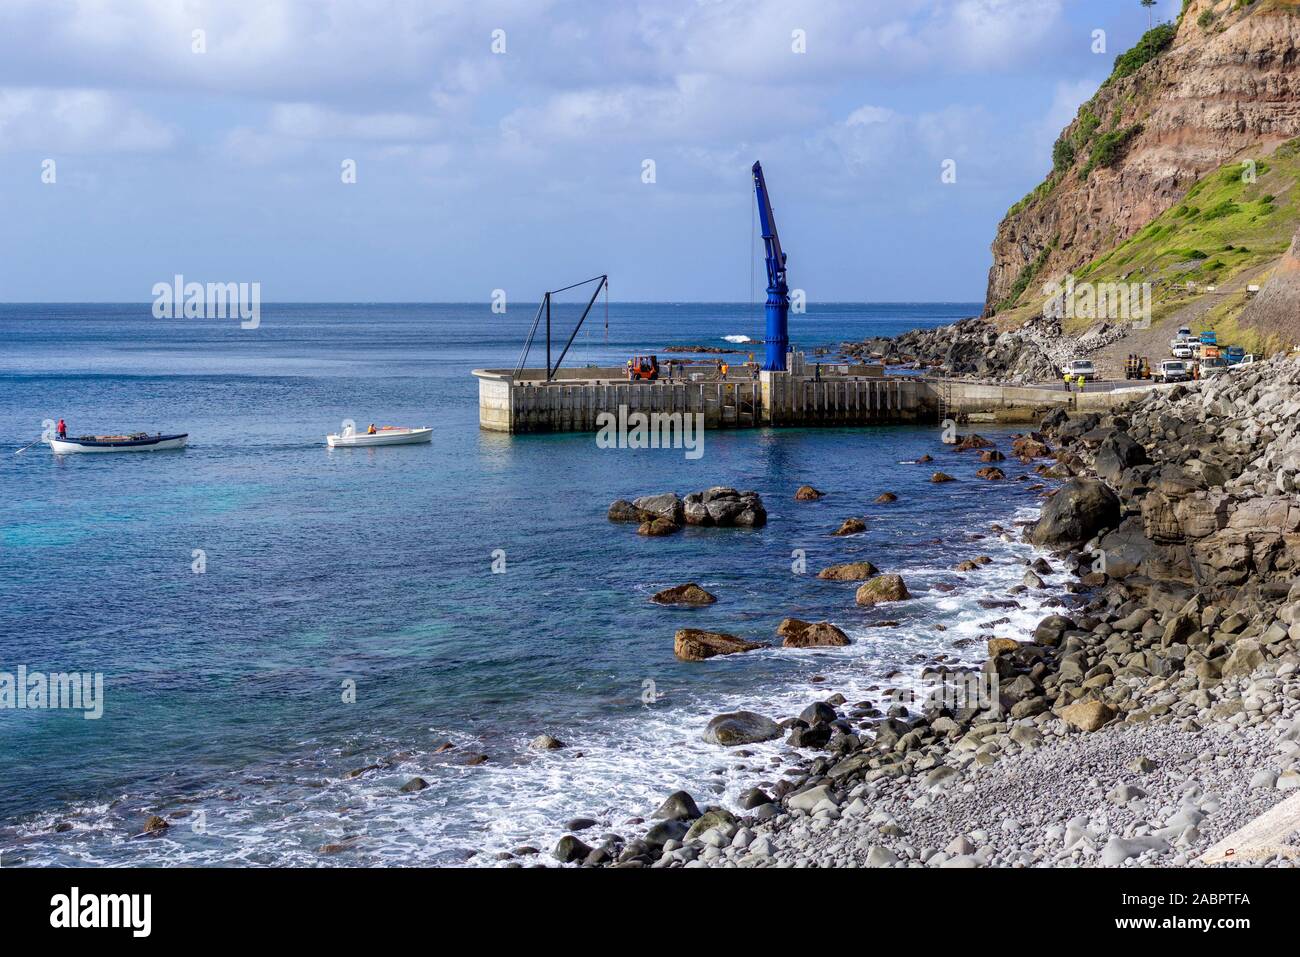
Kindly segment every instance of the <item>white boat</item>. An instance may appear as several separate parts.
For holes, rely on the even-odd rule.
[[[157,434],[136,433],[128,435],[103,435],[70,437],[66,436],[49,438],[48,443],[55,454],[62,454],[76,452],[107,452],[152,451],[184,448],[188,434]]]
[[[427,443],[431,441],[432,427],[418,428],[395,427],[385,426],[372,433],[356,431],[349,427],[340,434],[331,434],[326,437],[328,446],[332,448],[339,447],[365,447]]]

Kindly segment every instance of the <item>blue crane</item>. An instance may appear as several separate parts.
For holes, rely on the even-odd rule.
[[[789,343],[787,326],[789,306],[789,293],[786,277],[786,254],[782,251],[761,165],[757,160],[752,167],[753,179],[765,249],[768,283],[765,309],[766,323],[766,354],[763,370],[785,371]]]

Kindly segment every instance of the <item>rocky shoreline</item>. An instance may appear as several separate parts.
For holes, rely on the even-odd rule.
[[[566,835],[551,853],[563,863],[628,867],[943,866],[1138,866],[1195,864],[1209,847],[1300,788],[1300,502],[1295,494],[1300,465],[1300,359],[1277,358],[1193,386],[1146,394],[1125,410],[1071,419],[1056,411],[1018,444],[1022,454],[1050,457],[1035,470],[1064,483],[1049,491],[1038,521],[1024,529],[1027,540],[1048,552],[1025,577],[1060,566],[1073,574],[1057,610],[1027,635],[987,635],[989,658],[978,671],[937,667],[935,693],[926,701],[891,704],[887,712],[834,694],[779,722],[749,711],[717,716],[705,734],[740,757],[746,743],[789,733],[794,763],[744,793],[739,811],[699,805],[687,793],[670,794],[650,820],[626,822],[637,837],[609,834],[589,845],[578,833]],[[1273,847],[1259,861],[1289,867],[1290,857]],[[976,686],[985,693],[954,697],[950,689]],[[508,855],[510,864],[524,864],[526,854]]]
[[[840,345],[841,354],[853,361],[882,361],[888,365],[911,365],[925,370],[928,374],[948,377],[996,381],[1019,385],[1059,381],[1061,366],[1070,361],[1089,357],[1124,336],[1127,330],[1122,325],[1100,322],[1077,337],[1064,335],[1059,320],[1037,317],[1016,330],[1002,331],[986,318],[971,318],[937,328],[913,330],[893,338],[882,337]]]

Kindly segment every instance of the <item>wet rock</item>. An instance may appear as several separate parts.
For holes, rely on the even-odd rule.
[[[701,813],[692,796],[684,790],[679,790],[670,795],[653,814],[652,818],[671,820],[693,820],[700,817]]]
[[[641,524],[637,530],[638,534],[650,537],[661,537],[671,535],[681,530],[679,526],[664,518],[655,518]]]
[[[993,448],[995,443],[977,434],[973,433],[972,434],[960,437],[954,446],[954,450],[959,452],[977,449]]]
[[[674,652],[677,658],[684,661],[701,661],[712,657],[749,651],[762,647],[761,644],[744,640],[730,634],[687,628],[678,630],[674,637]]]
[[[871,606],[883,602],[904,600],[912,598],[901,576],[892,574],[877,576],[862,584],[858,589],[855,596],[856,604],[860,606]]]
[[[573,835],[564,835],[557,843],[552,853],[555,859],[566,864],[584,860],[591,854],[592,848]]]
[[[157,815],[150,815],[145,822],[142,833],[149,834],[156,834],[167,830],[171,826],[165,819]]]
[[[818,579],[836,581],[865,581],[879,574],[879,569],[867,560],[833,565],[823,569],[817,574]]]
[[[704,732],[704,738],[706,742],[728,747],[765,741],[780,737],[782,733],[780,726],[767,717],[748,711],[739,711],[719,715],[710,720]]]
[[[977,477],[987,480],[994,481],[1003,480],[1006,476],[1003,470],[995,466],[987,466],[979,469],[975,473]]]
[[[933,483],[945,483],[955,481],[955,479],[950,475],[941,471],[933,473],[930,480]]]
[[[607,513],[608,520],[614,522],[634,522],[639,524],[649,520],[653,517],[637,508],[632,502],[622,499],[618,499],[610,506]]]
[[[847,518],[842,523],[840,527],[832,534],[836,536],[844,536],[862,533],[867,530],[865,522],[857,518]]]
[[[783,646],[790,648],[832,647],[850,645],[850,639],[841,629],[827,621],[810,624],[784,636]]]
[[[411,793],[420,791],[425,789],[430,785],[422,778],[417,776],[411,779],[402,785],[399,790],[402,793]]]
[[[666,605],[687,605],[698,606],[716,603],[717,598],[699,585],[693,582],[661,590],[649,599],[654,603]]]
[[[823,497],[824,493],[817,489],[809,485],[802,485],[796,492],[794,497],[796,501],[814,501]]]
[[[534,750],[553,750],[562,749],[566,747],[565,743],[548,734],[541,734],[530,741],[529,747]]]
[[[889,492],[884,492],[877,497],[874,501],[875,504],[887,504],[897,501],[898,497],[895,493]]]

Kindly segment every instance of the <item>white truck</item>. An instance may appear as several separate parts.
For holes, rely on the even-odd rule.
[[[1152,376],[1155,381],[1162,382],[1176,382],[1189,381],[1191,377],[1190,369],[1186,363],[1180,360],[1168,360],[1160,363]]]
[[[1097,372],[1092,360],[1071,360],[1063,365],[1060,370],[1063,377],[1067,376],[1072,380],[1076,380],[1081,374],[1085,381],[1094,381],[1097,377]]]

